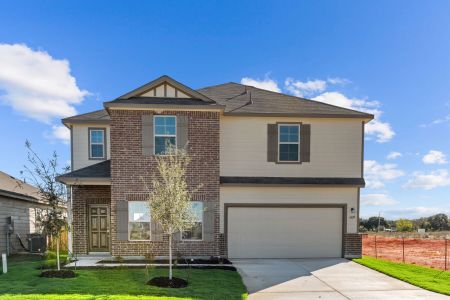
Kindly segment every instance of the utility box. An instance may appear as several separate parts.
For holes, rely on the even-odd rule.
[[[14,233],[14,217],[12,216],[10,216],[6,218],[6,230],[8,234],[10,234]]]

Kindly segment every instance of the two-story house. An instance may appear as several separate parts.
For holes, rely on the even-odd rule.
[[[163,154],[168,144],[186,148],[192,159],[186,176],[190,188],[201,186],[193,195],[192,208],[197,214],[197,224],[189,231],[175,234],[174,250],[188,256],[227,256],[231,258],[294,258],[317,257],[356,257],[361,255],[361,239],[358,230],[360,188],[364,186],[363,171],[364,137],[364,125],[372,119],[373,115],[235,83],[227,83],[194,90],[165,75],[103,105],[105,109],[61,120],[71,131],[72,171],[60,177],[60,181],[71,187],[73,219],[73,251],[78,254],[108,252],[115,256],[157,255],[166,256],[168,239],[153,220],[146,202],[148,196],[143,181],[149,182],[155,171],[155,156]]]

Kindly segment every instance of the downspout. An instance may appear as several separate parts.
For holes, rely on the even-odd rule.
[[[72,201],[73,197],[72,186],[68,185],[66,185],[67,189],[67,206],[68,228],[68,252],[69,257],[73,257],[73,243],[72,232],[73,234],[72,225]],[[74,164],[73,155],[73,125],[70,125],[70,140],[71,162],[71,171],[73,171],[73,162]]]

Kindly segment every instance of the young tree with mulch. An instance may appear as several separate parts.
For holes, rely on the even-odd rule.
[[[184,149],[179,149],[169,146],[164,155],[159,156],[155,156],[157,163],[157,174],[154,176],[150,187],[147,187],[150,193],[148,201],[152,219],[161,225],[163,233],[168,235],[169,241],[169,282],[173,281],[172,268],[172,241],[174,233],[191,229],[195,222],[195,216],[192,211],[191,204],[191,196],[186,179],[187,167],[192,159]]]
[[[25,145],[28,151],[27,155],[29,166],[25,166],[25,172],[31,179],[34,185],[38,189],[39,197],[49,205],[47,211],[36,216],[36,222],[39,227],[42,228],[43,234],[50,236],[52,240],[56,238],[56,247],[57,269],[60,272],[60,236],[62,229],[67,227],[68,223],[64,213],[64,207],[66,204],[66,198],[67,194],[65,185],[56,181],[57,177],[68,170],[68,167],[61,169],[61,173],[59,172],[58,157],[55,151],[49,161],[45,161],[32,149],[30,141],[26,141]]]

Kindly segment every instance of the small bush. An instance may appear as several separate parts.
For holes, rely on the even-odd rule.
[[[153,262],[155,258],[155,255],[153,253],[149,252],[150,253],[147,253],[144,255],[145,259],[151,262]]]
[[[116,256],[115,259],[115,261],[119,263],[122,263],[126,260],[121,256]]]

